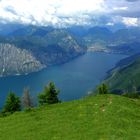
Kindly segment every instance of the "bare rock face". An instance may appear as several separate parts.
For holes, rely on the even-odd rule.
[[[40,62],[46,65],[50,65],[61,64],[71,60],[72,59],[76,57],[85,53],[85,49],[80,46],[77,42],[76,39],[67,32],[64,30],[55,30],[49,33],[45,36],[44,36],[43,46],[37,47],[36,48],[31,50],[38,60],[40,60]],[[28,49],[32,47],[27,48]],[[41,45],[41,40],[40,43]]]
[[[86,52],[85,48],[81,47],[77,41],[76,38],[65,30],[61,29],[55,29],[47,31],[43,27],[43,30],[38,27],[27,27],[24,29],[19,29],[16,33],[14,32],[7,36],[0,36],[0,76],[6,76],[11,75],[24,74],[33,72],[41,70],[43,67],[50,66],[67,62],[76,57],[81,55]]]
[[[24,49],[17,48],[16,46],[10,44],[0,43],[0,76],[14,75],[25,74],[41,70],[44,66],[28,51]]]

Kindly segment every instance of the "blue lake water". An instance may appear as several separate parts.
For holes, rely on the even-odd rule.
[[[0,108],[1,108],[9,91],[13,91],[19,96],[21,96],[23,92],[24,87],[30,87],[32,96],[36,97],[37,94],[42,91],[43,87],[50,81],[54,81],[56,85],[60,90],[60,95],[59,95],[62,101],[66,101],[78,99],[86,95],[87,95],[88,91],[90,91],[95,88],[95,86],[101,82],[104,78],[106,75],[108,70],[114,67],[117,62],[122,59],[126,57],[125,55],[117,54],[96,53],[88,53],[75,59],[67,63],[60,65],[50,67],[39,72],[33,73],[28,75],[16,76],[4,77],[0,78]]]

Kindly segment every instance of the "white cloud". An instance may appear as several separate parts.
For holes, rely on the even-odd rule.
[[[121,1],[115,0],[3,0],[1,1],[0,2],[0,20],[4,22],[4,21],[17,22],[29,24],[48,25],[60,26],[73,25],[88,25],[86,24],[93,25],[108,25],[113,26],[115,23],[120,22],[128,26],[134,26],[138,25],[137,23],[137,19],[134,19],[139,17],[140,17],[140,11],[139,4],[140,6],[140,1],[136,0],[134,2],[131,0],[119,0]]]
[[[127,17],[123,17],[123,18],[122,22],[127,26],[138,26],[138,18],[133,18]]]
[[[109,22],[105,25],[110,26],[114,26],[114,23],[113,22]]]
[[[84,12],[91,12],[95,11],[98,12],[103,10],[102,7],[103,2],[104,4],[104,0],[87,0],[89,1],[85,0],[76,0],[73,2],[70,0],[62,0],[61,5],[58,10],[58,13],[61,14],[71,15],[72,14]]]
[[[69,0],[4,0],[0,2],[0,17],[3,19],[7,19],[11,21],[19,21],[24,23],[28,23],[33,22],[40,24],[49,24],[51,23],[52,25],[57,24],[60,20],[61,17],[75,17],[72,19],[74,19],[80,15],[80,16],[84,13],[88,13],[96,11],[100,12],[102,9],[102,5],[104,1],[104,0],[81,0],[77,0],[73,1]],[[71,18],[70,22],[74,24],[74,22]],[[9,9],[10,6],[10,11],[6,9]],[[35,21],[30,21],[33,20]],[[31,18],[32,16],[32,20]]]
[[[114,7],[113,10],[127,10],[129,8],[127,7]]]

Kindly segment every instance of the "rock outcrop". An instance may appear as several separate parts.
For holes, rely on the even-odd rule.
[[[44,66],[28,51],[27,50],[18,48],[14,45],[9,44],[5,44],[1,43],[0,46],[0,76],[14,75],[25,74],[41,70]]]

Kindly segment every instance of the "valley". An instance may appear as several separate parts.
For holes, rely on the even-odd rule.
[[[3,56],[4,61],[8,57],[12,60],[6,60],[11,62],[10,67],[12,70],[3,66],[3,60],[1,59],[0,63],[1,67],[4,67],[5,71],[3,73],[3,68],[0,72],[2,76],[25,74],[37,71],[47,67],[64,63],[70,61],[75,58],[88,52],[96,52],[115,53],[127,55],[132,55],[136,53],[140,52],[139,45],[140,47],[139,36],[139,29],[121,29],[115,32],[112,31],[104,27],[82,28],[83,27],[68,28],[58,29],[51,27],[40,27],[31,25],[29,26],[17,25],[16,28],[14,24],[12,29],[6,30],[5,33],[2,29],[0,32],[0,42],[6,49],[7,45],[6,44],[12,45],[19,50],[29,53],[34,59],[38,61],[39,65],[38,66],[34,65],[29,65],[33,68],[16,68],[21,66],[19,63],[22,63],[22,57],[14,56],[18,59],[12,59],[13,54],[9,52],[7,55],[9,56]],[[124,34],[128,34],[128,36],[122,37]]]
[[[9,31],[5,34],[0,34],[1,49],[0,50],[1,56],[0,67],[1,65],[0,74],[1,77],[0,80],[1,92],[2,92],[1,97],[4,100],[10,90],[15,91],[20,97],[23,91],[22,91],[25,87],[29,87],[33,89],[31,92],[33,96],[40,92],[40,88],[44,86],[50,81],[56,82],[60,88],[61,92],[60,96],[62,100],[67,101],[71,100],[78,99],[86,95],[92,90],[94,90],[97,85],[105,79],[107,75],[109,76],[108,72],[117,67],[118,63],[129,62],[129,58],[122,60],[122,59],[127,57],[133,55],[132,60],[137,56],[139,58],[138,52],[140,52],[139,47],[139,30],[133,29],[123,29],[113,32],[108,29],[104,27],[95,27],[87,29],[79,27],[72,28],[60,29],[56,29],[52,27],[48,27],[26,26],[19,27],[14,30]],[[107,83],[110,87],[110,89],[118,89],[115,84],[114,86],[109,84],[107,79]],[[119,38],[127,33],[129,35],[124,38]],[[79,89],[79,84],[83,84],[83,88]],[[36,81],[40,81],[38,85],[36,85]],[[7,89],[6,85],[10,85]],[[20,75],[18,77],[13,75]]]
[[[106,76],[108,70],[112,69],[118,61],[122,59],[127,57],[126,55],[118,54],[108,54],[101,52],[89,52],[76,58],[66,63],[49,67],[37,72],[32,73],[28,75],[13,76],[3,77],[0,78],[0,88],[1,92],[0,97],[1,101],[0,103],[0,107],[2,107],[5,100],[5,99],[9,93],[9,91],[14,91],[17,95],[21,97],[23,93],[23,89],[27,87],[29,87],[31,91],[30,90],[32,97],[33,95],[35,102],[36,100],[36,96],[41,92],[43,87],[50,81],[54,81],[55,82],[57,87],[59,87],[60,91],[60,98],[62,101],[66,101],[75,100],[83,97],[88,95],[88,93],[94,89]]]
[[[18,54],[10,52],[3,56],[2,59],[4,59],[4,60],[9,57],[12,58],[6,63],[10,63],[12,62],[11,66],[13,70],[11,72],[10,69],[6,68],[8,70],[3,73],[1,71],[1,76],[16,75],[29,73],[37,71],[49,66],[61,64],[69,61],[74,58],[79,56],[85,53],[86,49],[79,46],[79,45],[76,41],[70,34],[63,30],[53,30],[47,31],[47,29],[42,30],[38,27],[27,27],[24,29],[19,29],[14,32],[2,37],[0,37],[0,42],[2,45],[0,46],[5,46],[4,48],[8,50],[9,49],[6,44],[10,44],[8,45],[10,46],[14,45],[14,48],[18,50],[23,50],[26,54],[27,59],[31,59],[27,57],[28,53],[30,53],[31,57],[32,57],[37,60],[40,65],[39,67],[32,65],[32,70],[28,69],[21,68],[17,69],[15,66],[16,64],[19,68],[22,60],[22,57],[16,56]],[[1,59],[0,64],[0,65],[4,67],[2,61]],[[44,32],[43,36],[42,34],[43,30]],[[14,57],[18,57],[15,60]],[[23,30],[23,35],[22,33]]]
[[[140,0],[76,0],[74,1],[68,0],[0,0],[0,140],[140,140]]]

